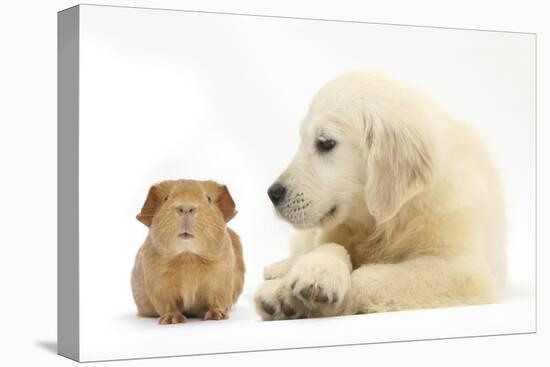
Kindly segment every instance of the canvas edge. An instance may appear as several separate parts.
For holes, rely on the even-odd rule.
[[[79,34],[80,12],[79,5],[59,12],[57,18],[57,100],[58,125],[57,130],[57,161],[58,167],[57,180],[58,230],[57,279],[57,351],[59,355],[78,361],[80,360],[79,305],[79,258],[78,223],[78,172],[79,88]]]

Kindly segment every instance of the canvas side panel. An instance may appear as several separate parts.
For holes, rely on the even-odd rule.
[[[58,136],[58,256],[58,316],[57,320],[58,354],[79,361],[79,288],[78,193],[78,147],[79,113],[79,7],[77,6],[58,12]]]

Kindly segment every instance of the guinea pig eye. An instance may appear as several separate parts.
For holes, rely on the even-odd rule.
[[[212,201],[210,196],[208,194],[206,197],[209,204],[211,204]]]
[[[327,152],[331,150],[335,147],[336,143],[336,141],[332,139],[327,139],[323,137],[319,137],[316,143],[316,147],[319,152]]]

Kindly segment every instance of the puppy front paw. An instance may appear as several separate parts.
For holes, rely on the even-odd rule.
[[[309,316],[308,311],[300,301],[294,297],[286,285],[284,279],[271,279],[262,283],[255,295],[255,303],[257,312],[264,321],[271,320],[279,320],[305,318]]]
[[[160,316],[159,320],[159,324],[163,325],[172,324],[183,323],[187,320],[185,316],[182,313],[178,312],[169,312]]]
[[[326,256],[319,256],[317,253],[304,256],[298,260],[286,278],[286,284],[294,296],[302,301],[306,307],[323,317],[329,314],[336,313],[350,287],[351,281],[350,273],[349,269],[345,263],[337,259]]]

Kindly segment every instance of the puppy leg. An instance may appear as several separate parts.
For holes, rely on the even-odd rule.
[[[349,254],[343,246],[333,243],[319,245],[311,251],[298,258],[285,279],[286,286],[295,297],[302,301],[309,311],[309,317],[328,316],[340,314],[344,299],[350,287],[351,282],[350,275],[352,266]]]
[[[351,277],[351,288],[348,294],[344,313],[349,314],[390,311],[409,309],[443,307],[447,306],[488,303],[494,301],[495,282],[484,265],[467,259],[451,261],[431,256],[425,256],[394,264],[378,264],[364,265],[352,272]]]
[[[282,260],[272,264],[264,268],[264,280],[283,278],[290,270],[295,260],[292,258],[288,258],[283,260]]]
[[[289,273],[297,258],[310,251],[314,248],[319,231],[316,229],[309,229],[305,230],[298,230],[294,232],[291,241],[290,248],[291,256],[288,258],[272,264],[264,269],[264,280],[282,278]]]

